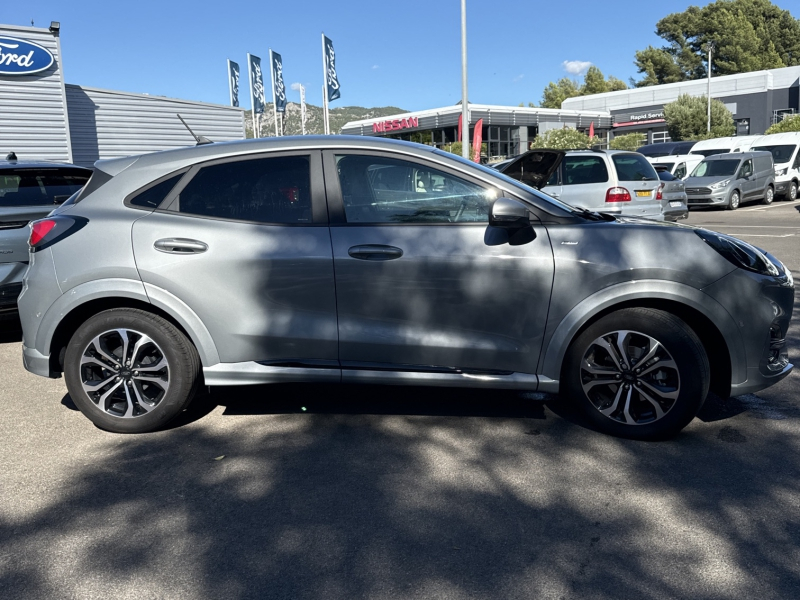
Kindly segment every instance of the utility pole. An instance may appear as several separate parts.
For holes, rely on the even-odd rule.
[[[466,0],[461,0],[461,22],[462,86],[462,156],[469,160],[469,116],[468,97],[467,74],[467,41],[466,18]]]
[[[711,61],[712,53],[714,45],[713,41],[709,41],[706,46],[708,53],[708,66],[707,89],[707,132],[711,132]]]

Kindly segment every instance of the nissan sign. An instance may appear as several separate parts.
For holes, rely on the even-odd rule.
[[[0,74],[7,75],[27,75],[45,71],[53,64],[54,58],[51,52],[38,44],[14,38],[0,37]]]
[[[409,128],[414,128],[418,127],[418,118],[413,117],[398,119],[388,120],[381,122],[373,123],[373,133],[381,133]]]

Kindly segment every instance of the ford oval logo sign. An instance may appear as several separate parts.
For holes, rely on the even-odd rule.
[[[0,74],[9,75],[27,75],[36,73],[46,70],[53,64],[54,60],[52,53],[45,48],[35,43],[8,37],[0,37]]]

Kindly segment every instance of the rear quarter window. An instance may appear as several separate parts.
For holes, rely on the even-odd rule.
[[[617,173],[618,180],[623,181],[644,181],[657,180],[658,177],[652,165],[646,159],[643,155],[631,153],[629,154],[616,154],[612,155],[612,160]]]
[[[608,181],[608,171],[605,162],[602,157],[587,155],[565,156],[562,163],[563,175],[563,185],[570,185],[600,183]]]

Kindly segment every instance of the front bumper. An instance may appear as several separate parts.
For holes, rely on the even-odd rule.
[[[758,392],[779,382],[792,372],[793,368],[793,364],[789,363],[780,371],[771,375],[765,375],[757,368],[749,368],[747,380],[741,383],[731,384],[730,396],[736,396]]]

